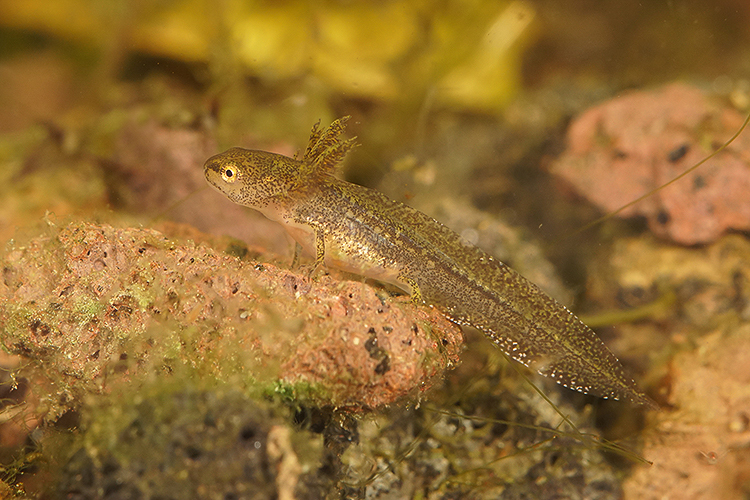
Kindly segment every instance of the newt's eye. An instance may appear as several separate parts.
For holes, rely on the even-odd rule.
[[[237,176],[237,169],[235,165],[229,165],[224,167],[221,174],[224,181],[228,183],[232,183],[236,180]]]

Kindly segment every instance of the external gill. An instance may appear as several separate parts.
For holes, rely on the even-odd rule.
[[[303,157],[303,169],[309,169],[309,174],[315,175],[332,174],[337,166],[344,158],[349,151],[356,146],[356,137],[345,140],[338,138],[344,131],[350,116],[345,116],[334,121],[328,128],[321,129],[319,120],[313,127],[308,144]]]

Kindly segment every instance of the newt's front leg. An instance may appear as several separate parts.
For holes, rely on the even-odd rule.
[[[411,298],[412,302],[416,305],[423,305],[424,303],[421,291],[418,284],[416,280],[410,276],[403,273],[399,275],[398,279],[403,282],[409,285],[411,289]]]

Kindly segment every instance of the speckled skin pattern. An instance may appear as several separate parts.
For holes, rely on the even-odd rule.
[[[480,329],[512,358],[571,389],[607,398],[622,399],[652,405],[625,374],[619,361],[595,334],[572,313],[518,273],[481,250],[467,243],[457,234],[432,218],[374,190],[340,180],[332,175],[336,166],[354,145],[353,139],[339,140],[347,121],[344,117],[322,131],[317,123],[313,128],[309,145],[302,160],[266,152],[234,148],[208,159],[204,166],[207,182],[235,202],[255,209],[283,224],[293,237],[316,257],[316,267],[324,262],[330,266],[395,284],[411,293],[414,301],[434,305],[455,322]]]

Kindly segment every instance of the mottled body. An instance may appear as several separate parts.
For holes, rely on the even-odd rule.
[[[273,220],[280,222],[298,242],[316,256],[316,265],[326,265],[397,285],[411,294],[415,301],[434,305],[459,324],[472,326],[484,332],[512,358],[572,389],[604,397],[651,403],[625,375],[619,361],[594,333],[566,308],[506,265],[466,242],[457,234],[437,221],[408,206],[390,199],[377,191],[343,181],[331,174],[354,142],[338,140],[346,120],[338,120],[323,132],[315,125],[306,153],[301,160],[266,152],[234,148],[208,159],[204,168],[208,182],[233,201],[257,209]]]

